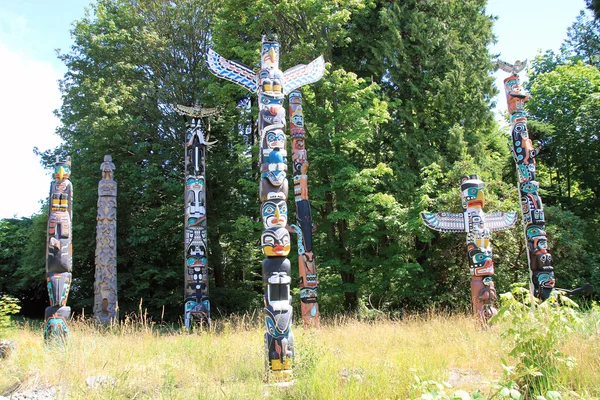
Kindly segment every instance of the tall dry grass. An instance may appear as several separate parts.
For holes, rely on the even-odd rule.
[[[12,393],[35,388],[56,387],[58,398],[91,399],[285,399],[398,399],[419,398],[422,392],[415,386],[415,375],[422,379],[451,382],[455,389],[463,389],[470,392],[479,389],[488,394],[495,393],[487,382],[503,378],[502,358],[506,357],[507,345],[500,338],[501,327],[482,329],[470,315],[446,315],[435,313],[405,318],[400,321],[383,318],[367,321],[351,317],[338,317],[325,321],[319,331],[304,330],[301,326],[294,326],[296,349],[295,384],[289,387],[269,386],[264,384],[263,324],[258,313],[215,321],[210,329],[189,333],[176,327],[150,324],[145,318],[133,317],[117,326],[98,328],[88,320],[78,320],[71,323],[71,338],[66,346],[44,346],[41,323],[26,323],[8,332],[8,338],[17,342],[17,348],[10,358],[0,362],[0,395],[8,396]],[[600,398],[600,335],[597,312],[586,315],[586,325],[572,334],[561,350],[577,358],[577,366],[572,370],[561,371],[561,384],[587,399]],[[88,376],[108,376],[114,380],[113,384],[91,388],[85,383]]]

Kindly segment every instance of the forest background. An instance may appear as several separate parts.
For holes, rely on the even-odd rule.
[[[118,183],[118,283],[120,312],[137,311],[141,298],[150,315],[176,321],[183,315],[183,176],[184,122],[170,107],[172,103],[221,107],[221,115],[211,123],[211,138],[218,140],[207,156],[207,206],[211,303],[215,316],[261,308],[262,293],[258,180],[258,139],[255,122],[257,100],[240,88],[211,76],[203,60],[209,46],[227,58],[258,68],[261,34],[279,35],[282,70],[324,55],[328,68],[323,80],[304,88],[310,195],[316,231],[313,238],[319,277],[319,303],[323,314],[376,309],[396,315],[432,307],[459,310],[470,308],[468,270],[463,235],[430,232],[420,221],[420,210],[460,212],[459,177],[477,173],[486,183],[486,212],[520,210],[514,162],[508,146],[508,129],[496,122],[493,112],[495,54],[490,54],[493,18],[485,13],[486,0],[385,1],[381,0],[292,1],[188,0],[181,2],[97,0],[88,15],[73,26],[74,47],[59,56],[69,70],[60,84],[64,102],[57,112],[62,123],[57,132],[64,143],[57,149],[39,153],[42,163],[50,168],[56,155],[72,158],[74,197],[73,249],[74,277],[69,303],[75,312],[92,311],[97,190],[103,154],[111,154],[116,165],[115,179]],[[560,52],[548,51],[530,63],[528,88],[534,98],[528,103],[530,136],[548,143],[538,160],[540,191],[546,207],[548,233],[558,287],[570,288],[590,282],[600,289],[599,215],[600,164],[598,136],[600,113],[600,22],[583,13],[572,25]],[[40,318],[47,303],[45,271],[47,204],[34,217],[0,220],[0,292],[20,298],[24,315]],[[529,280],[523,233],[519,226],[493,235],[497,291],[507,291],[511,283]],[[289,258],[295,264],[294,248]]]

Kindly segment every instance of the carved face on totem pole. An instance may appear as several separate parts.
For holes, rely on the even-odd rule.
[[[265,162],[263,163],[261,168],[263,181],[265,179],[269,181],[271,185],[276,186],[281,186],[286,179],[287,164],[285,159],[281,151],[277,150],[272,150],[269,154],[265,159]]]
[[[483,190],[484,188],[484,183],[479,179],[477,175],[469,175],[471,176],[466,176],[461,179],[461,189],[462,205],[465,210],[470,208],[472,209],[474,208],[483,209],[485,202],[485,198]]]
[[[524,113],[524,106],[527,101],[531,98],[529,94],[526,93],[519,83],[519,76],[514,75],[504,80],[507,97],[508,111],[511,116],[516,112],[520,113]]]
[[[261,207],[261,214],[264,226],[268,228],[285,227],[287,223],[288,218],[287,213],[288,212],[287,207],[285,200],[270,200],[263,203]]]
[[[275,150],[280,151],[280,154],[285,157],[286,153],[286,138],[284,133],[282,129],[274,129],[266,131],[262,136],[262,146],[261,146],[263,158],[263,162],[266,162],[265,157],[268,157],[271,152]]]
[[[494,265],[490,249],[478,247],[471,243],[468,247],[468,258],[469,266],[474,276],[480,276],[494,273]]]
[[[290,251],[290,238],[289,233],[284,227],[279,227],[277,228],[269,228],[265,230],[261,236],[261,245],[263,249],[263,253],[267,256],[275,257],[278,256],[287,256]]]
[[[71,170],[71,162],[70,157],[67,157],[66,161],[62,162],[59,161],[57,157],[54,169],[54,176],[55,180],[60,181],[65,180],[70,178]]]
[[[280,47],[278,41],[274,40],[270,41],[263,40],[261,51],[262,67],[269,70],[279,69],[279,61]]]

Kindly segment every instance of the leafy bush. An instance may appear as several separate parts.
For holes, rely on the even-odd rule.
[[[534,308],[531,303],[532,299],[528,290],[520,286],[515,286],[512,291],[501,295],[501,301],[502,305],[497,316],[492,319],[492,323],[501,320],[507,322],[507,327],[502,331],[502,336],[510,341],[512,348],[508,354],[516,359],[516,366],[510,366],[503,358],[503,365],[506,377],[517,384],[526,398],[535,398],[540,395],[553,396],[560,381],[560,372],[562,368],[572,369],[575,365],[575,359],[559,350],[559,346],[563,339],[577,327],[583,323],[577,310],[578,305],[557,291],[547,300],[539,305],[538,299],[534,299]]]
[[[21,308],[19,304],[19,300],[13,297],[6,295],[2,295],[0,298],[0,329],[4,328],[8,328],[11,324],[10,317],[11,314],[17,314]]]

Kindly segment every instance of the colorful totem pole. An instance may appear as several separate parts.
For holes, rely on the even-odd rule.
[[[73,196],[72,185],[69,179],[71,172],[71,162],[69,156],[65,162],[60,162],[57,155],[54,171],[54,179],[50,187],[50,199],[47,230],[46,275],[50,306],[45,309],[45,322],[44,337],[46,341],[56,338],[64,341],[68,337],[69,331],[66,325],[72,311],[66,304],[72,280],[72,239],[71,235],[72,219],[72,202]]]
[[[536,179],[536,167],[535,158],[542,148],[543,142],[538,147],[534,147],[527,131],[527,116],[523,106],[530,99],[530,95],[526,93],[520,85],[520,80],[518,73],[526,67],[527,60],[523,62],[517,61],[514,65],[498,60],[499,67],[504,71],[511,74],[504,82],[511,127],[511,148],[516,163],[518,182],[518,188],[520,193],[522,217],[527,248],[528,262],[530,274],[530,289],[532,296],[545,300],[551,295],[555,287],[554,270],[545,228],[545,218],[542,200],[539,194],[539,185]],[[586,283],[583,287],[571,290],[559,289],[571,295],[592,292],[594,287]]]
[[[261,174],[260,188],[261,216],[265,230],[261,237],[261,245],[266,258],[262,265],[266,329],[265,340],[267,366],[271,378],[278,380],[291,380],[294,351],[292,327],[292,310],[290,292],[290,261],[286,258],[290,250],[290,237],[287,228],[287,205],[288,191],[285,127],[285,110],[283,106],[285,96],[301,86],[318,81],[324,73],[324,61],[321,56],[307,65],[299,65],[282,72],[279,68],[279,44],[276,38],[268,40],[264,36],[262,42],[260,71],[256,73],[249,67],[238,62],[225,59],[210,48],[207,54],[208,68],[217,76],[235,83],[258,95],[259,112],[258,129],[261,136],[260,162]]]
[[[511,148],[516,164],[524,227],[524,231],[527,243],[527,251],[530,274],[530,287],[532,295],[545,300],[550,296],[555,285],[554,270],[552,266],[552,257],[549,251],[545,228],[545,219],[543,206],[539,191],[539,185],[536,179],[536,170],[535,159],[542,147],[534,148],[527,130],[527,119],[524,104],[531,98],[524,91],[520,85],[520,80],[517,74],[525,68],[527,62],[517,62],[513,65],[498,60],[499,68],[511,74],[504,82],[510,118],[511,130]]]
[[[494,305],[497,296],[493,280],[494,270],[494,263],[492,257],[491,236],[490,232],[507,229],[513,226],[518,218],[516,212],[499,212],[491,214],[484,213],[483,208],[485,204],[484,183],[475,174],[461,178],[461,192],[463,213],[439,213],[435,214],[422,212],[421,216],[425,224],[431,229],[443,232],[467,232],[467,251],[471,277],[471,294],[474,313],[484,322],[497,313]]]
[[[208,147],[216,142],[209,142],[209,131],[205,138],[202,118],[217,114],[217,109],[203,109],[198,106],[190,107],[173,104],[174,110],[184,117],[186,124],[185,163],[185,215],[184,219],[185,233],[184,253],[185,275],[184,293],[185,298],[184,311],[184,321],[186,328],[190,328],[193,323],[205,323],[210,324],[210,304],[208,296],[208,280],[207,251],[206,196],[205,165],[205,158]]]
[[[317,298],[317,277],[315,256],[312,247],[312,238],[313,226],[310,203],[308,197],[308,163],[305,139],[304,119],[302,105],[302,94],[299,89],[291,92],[289,96],[290,130],[292,141],[292,156],[294,191],[296,210],[296,225],[291,226],[297,235],[298,249],[298,261],[300,280],[300,292],[301,310],[303,322],[306,326],[318,327],[320,319]]]
[[[116,218],[117,194],[117,184],[113,178],[113,172],[115,168],[110,155],[104,155],[104,161],[101,165],[102,177],[98,185],[98,205],[96,239],[94,299],[94,315],[101,323],[106,324],[118,321],[117,278]]]

